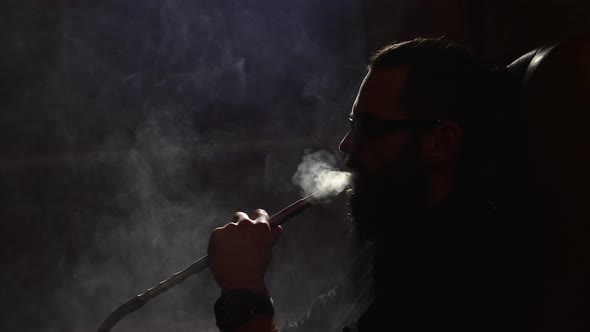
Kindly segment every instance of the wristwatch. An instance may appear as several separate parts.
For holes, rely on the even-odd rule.
[[[272,298],[262,293],[248,289],[233,289],[222,294],[219,299],[215,302],[214,309],[217,325],[221,332],[235,332],[237,328],[257,315],[262,314],[274,315],[274,311]]]

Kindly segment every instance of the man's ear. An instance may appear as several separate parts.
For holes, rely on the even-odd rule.
[[[425,163],[432,166],[441,165],[456,160],[460,152],[463,132],[461,127],[458,123],[451,121],[443,121],[437,126],[429,130],[423,137],[421,147],[422,158]]]

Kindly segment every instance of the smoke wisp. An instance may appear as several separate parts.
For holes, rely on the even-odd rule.
[[[38,0],[5,3],[0,12],[4,52],[0,63],[3,73],[0,83],[10,98],[0,102],[3,144],[0,169],[0,216],[7,221],[1,231],[10,241],[3,241],[4,285],[0,306],[9,312],[0,321],[0,331],[94,331],[115,307],[194,261],[205,252],[210,232],[228,221],[234,211],[281,206],[299,192],[290,180],[301,157],[293,154],[307,147],[321,149],[346,127],[340,112],[352,102],[358,80],[364,76],[364,49],[363,16],[358,14],[359,1],[299,1],[297,6],[275,1],[192,2],[188,1],[126,1],[74,4],[68,1],[49,7]],[[276,265],[268,273],[268,283],[276,302],[277,320],[298,319],[314,298],[335,275],[334,270],[347,258],[345,237],[333,230],[343,228],[335,218],[319,224],[325,215],[307,213],[307,223],[299,223],[275,248]],[[212,307],[220,292],[210,273],[201,273],[121,321],[112,331],[217,331]],[[334,203],[319,212],[333,216],[340,210]]]
[[[318,151],[312,153],[306,152],[293,177],[293,182],[301,187],[302,191],[305,196],[317,192],[316,197],[320,199],[326,199],[339,194],[348,186],[351,178],[351,173],[343,171],[337,170],[335,166],[337,161],[336,157],[326,151]]]

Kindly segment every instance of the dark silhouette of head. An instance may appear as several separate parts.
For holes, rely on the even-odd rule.
[[[461,188],[478,187],[478,174],[485,158],[487,141],[491,136],[493,118],[494,70],[466,48],[441,39],[415,39],[383,47],[372,57],[351,114],[352,128],[340,145],[341,151],[347,155],[347,164],[355,176],[350,202],[352,216],[360,233],[371,239],[382,232],[383,220],[407,217],[413,210],[432,206],[453,191]]]

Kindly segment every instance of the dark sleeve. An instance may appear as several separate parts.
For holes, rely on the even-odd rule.
[[[329,332],[334,331],[341,332],[344,327],[356,321],[373,300],[372,265],[374,250],[372,247],[364,247],[354,260],[343,277],[330,291],[315,298],[308,310],[301,318],[294,321],[289,321],[283,324],[279,332]]]

